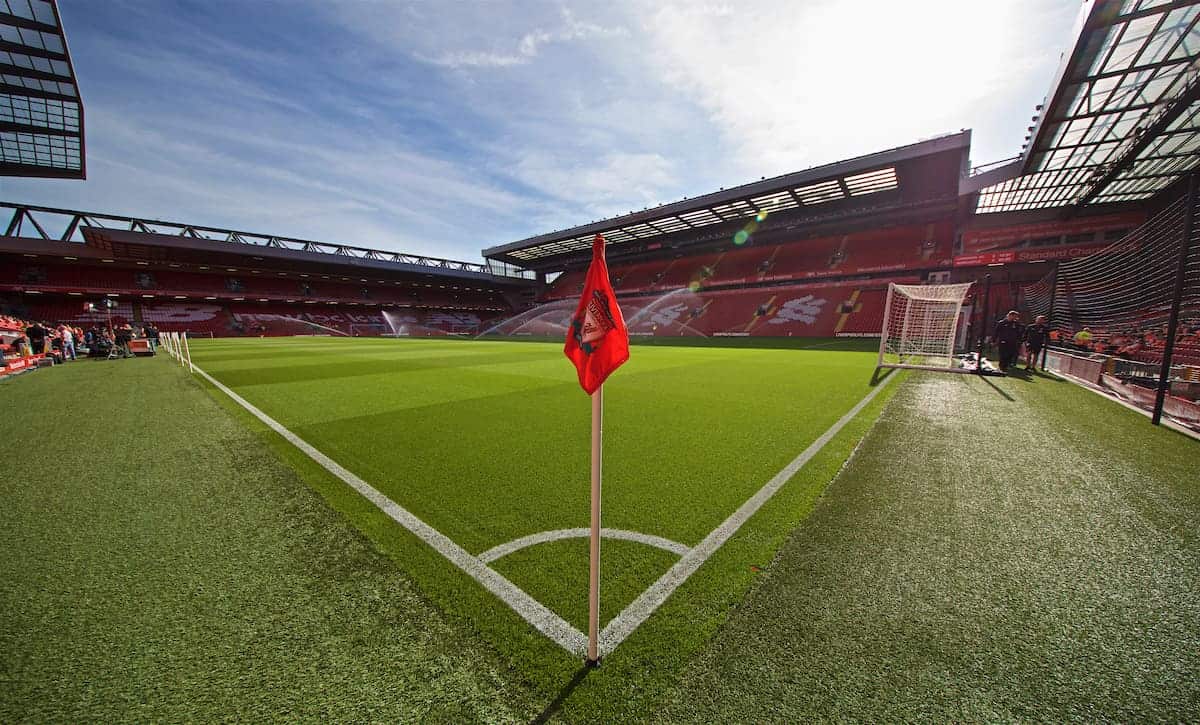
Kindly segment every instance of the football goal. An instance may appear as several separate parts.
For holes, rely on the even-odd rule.
[[[972,372],[955,358],[955,343],[961,319],[964,300],[972,283],[932,285],[909,285],[890,283],[886,299],[877,368],[905,368],[957,372]]]

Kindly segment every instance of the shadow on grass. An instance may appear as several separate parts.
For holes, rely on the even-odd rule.
[[[875,387],[891,375],[895,373],[897,369],[893,368],[889,368],[885,369],[876,367],[873,373],[869,384],[871,387]]]
[[[1006,377],[1027,382],[1031,382],[1033,378],[1032,370],[1030,371],[1018,366],[1011,366],[1005,373]]]
[[[548,704],[544,710],[531,721],[531,725],[540,725],[549,721],[561,708],[564,703],[594,668],[585,664],[573,676],[552,701]]]
[[[1067,382],[1063,378],[1043,369],[1029,369],[1015,366],[1010,368],[1007,373],[1007,377],[1029,383],[1036,383],[1041,381],[1062,383]]]
[[[1015,402],[1015,399],[1006,392],[993,383],[988,376],[977,376],[982,380],[996,392],[1002,396],[1007,400],[1011,402]]]

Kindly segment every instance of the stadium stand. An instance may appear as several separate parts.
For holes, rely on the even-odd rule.
[[[716,265],[712,275],[706,282],[712,285],[750,283],[760,281],[765,270],[770,267],[767,263],[779,250],[778,246],[766,247],[736,247],[724,253]]]
[[[848,236],[843,246],[834,252],[837,267],[848,273],[864,273],[887,272],[933,266],[944,267],[950,264],[953,225],[949,220],[917,227],[901,227],[885,229]]]
[[[230,335],[233,329],[231,322],[231,316],[223,306],[210,303],[160,303],[142,305],[141,322],[152,323],[163,332],[190,332],[196,334],[210,334],[214,336]]]
[[[322,243],[177,224],[173,235],[163,231],[172,224],[85,213],[0,203],[14,212],[0,245],[0,311],[15,311],[27,318],[60,320],[86,325],[107,325],[107,312],[85,311],[84,304],[114,301],[113,323],[140,326],[151,323],[163,331],[216,336],[315,334],[355,335],[393,334],[385,312],[404,313],[411,331],[465,334],[513,311],[513,301],[534,285],[533,280],[502,265],[489,266]],[[66,228],[56,240],[44,230]],[[98,225],[116,222],[122,230]]]
[[[726,251],[674,257],[670,259],[612,265],[609,272],[619,296],[656,291],[667,292],[691,287],[704,289],[822,279],[836,279],[850,275],[879,274],[942,268],[950,264],[954,231],[951,219],[925,225],[890,227],[783,243],[736,246]],[[582,287],[584,270],[570,270],[559,276],[541,298],[545,301],[576,297]]]

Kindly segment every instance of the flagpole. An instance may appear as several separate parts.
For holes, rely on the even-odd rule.
[[[589,619],[587,664],[594,667],[599,665],[598,641],[599,621],[599,579],[601,498],[603,385],[592,394],[591,433],[591,503],[590,526],[589,579]]]

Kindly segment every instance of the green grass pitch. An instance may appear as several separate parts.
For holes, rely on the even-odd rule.
[[[558,344],[447,340],[313,339],[198,341],[191,347],[195,364],[306,441],[475,556],[526,535],[588,526],[589,403]],[[875,356],[866,343],[821,341],[810,350],[640,346],[606,386],[603,526],[652,535],[690,547],[698,543],[869,392]],[[793,525],[801,519],[871,418],[869,410],[851,425],[736,537],[606,660],[606,670],[651,668],[661,662],[663,637],[698,642],[721,621],[725,605],[735,602]],[[555,680],[579,661],[533,630],[526,622],[422,542],[387,521],[344,485],[331,487],[330,499],[364,530],[389,536],[386,549],[440,606],[482,632],[503,651]],[[572,538],[531,546],[493,561],[493,568],[579,630],[586,633],[587,539]],[[640,543],[605,538],[602,548],[602,627],[659,578],[679,555]]]
[[[771,340],[762,348],[725,344],[639,345],[606,389],[605,525],[694,546],[868,392],[876,396],[592,671],[431,547],[217,389],[164,357],[111,362],[85,361],[0,382],[0,441],[27,450],[0,481],[0,721],[303,721],[561,722],[887,720],[1070,720],[1191,721],[1200,715],[1200,502],[1194,441],[1051,375],[995,379],[920,373],[898,375],[882,388],[868,385],[875,356],[868,342]],[[301,338],[193,342],[199,367],[474,555],[529,534],[587,526],[589,405],[557,343]],[[586,539],[574,538],[524,548],[490,562],[495,570],[581,631],[585,627]],[[602,614],[609,621],[679,559],[675,553],[639,543],[605,539]],[[93,415],[64,415],[59,401],[84,399]]]

